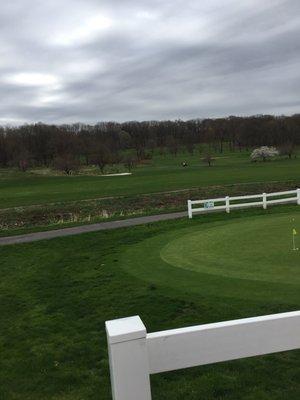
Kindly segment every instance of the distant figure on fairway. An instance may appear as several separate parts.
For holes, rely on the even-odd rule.
[[[188,165],[186,161],[183,161],[182,163],[182,167],[187,167]]]

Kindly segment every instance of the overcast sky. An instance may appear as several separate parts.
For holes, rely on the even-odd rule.
[[[14,0],[1,2],[0,9],[0,123],[46,122],[53,123],[75,122],[79,121],[92,123],[104,120],[139,120],[208,117],[270,113],[277,114],[300,113],[300,0],[90,0]]]

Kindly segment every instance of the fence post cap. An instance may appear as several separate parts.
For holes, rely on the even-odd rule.
[[[107,337],[110,344],[119,343],[132,340],[138,339],[145,338],[147,333],[144,325],[142,321],[139,316],[134,316],[132,317],[124,318],[107,321],[105,322],[106,327]]]

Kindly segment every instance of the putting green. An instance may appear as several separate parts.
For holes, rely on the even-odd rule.
[[[286,215],[278,217],[263,217],[241,220],[231,224],[213,227],[186,234],[172,241],[162,248],[160,255],[163,260],[174,266],[190,270],[228,277],[275,282],[300,283],[300,251],[293,251],[292,234],[293,227],[300,227],[299,217]],[[294,242],[300,246],[300,240],[296,234]]]
[[[155,285],[164,285],[186,294],[191,293],[208,296],[227,296],[232,298],[273,302],[288,303],[292,305],[300,304],[300,251],[292,251],[292,229],[295,227],[299,233],[295,238],[300,249],[300,214],[296,208],[294,213],[267,214],[238,218],[224,215],[224,220],[203,223],[201,218],[196,219],[177,229],[167,230],[164,234],[160,234],[133,244],[122,253],[121,265],[129,274]]]

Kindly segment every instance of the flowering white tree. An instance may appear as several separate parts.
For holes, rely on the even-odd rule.
[[[274,157],[278,155],[279,154],[278,150],[274,147],[262,146],[262,147],[254,149],[250,156],[252,160],[253,161],[257,161],[261,160],[265,162],[265,161]]]

